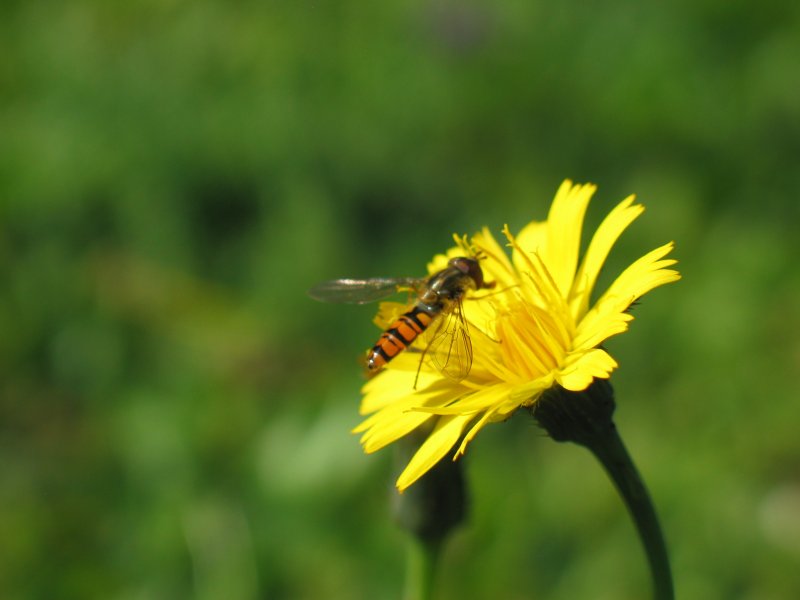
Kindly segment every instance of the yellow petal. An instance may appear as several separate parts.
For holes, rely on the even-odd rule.
[[[633,318],[625,312],[635,300],[654,288],[680,279],[680,275],[677,271],[665,268],[677,263],[674,259],[661,259],[673,249],[673,243],[671,242],[652,251],[629,266],[613,283],[581,321],[577,329],[574,347],[587,347],[591,344],[596,345],[613,335],[623,332],[627,329],[627,322]]]
[[[478,422],[473,425],[464,437],[455,457],[458,457],[464,454],[467,446],[477,434],[483,426],[489,422],[497,408],[497,406],[484,414]]]
[[[584,216],[589,202],[596,189],[593,184],[574,185],[567,179],[560,187],[552,204],[547,221],[546,243],[541,255],[559,290],[562,298],[566,298],[571,290],[577,267]]]
[[[600,271],[612,247],[621,234],[645,209],[642,205],[632,205],[636,197],[631,195],[614,208],[599,226],[592,239],[576,276],[573,288],[570,295],[570,300],[573,310],[573,315],[577,322],[585,314],[588,308],[589,300]]]
[[[543,250],[546,244],[547,238],[547,226],[546,222],[542,222],[532,221],[521,230],[517,236],[511,236],[507,228],[503,230],[512,246],[512,262],[514,266],[519,273],[533,272],[534,268],[531,259],[534,254]]]
[[[409,433],[430,418],[430,414],[421,412],[413,409],[420,406],[445,406],[464,393],[463,389],[448,385],[434,386],[425,391],[410,395],[395,402],[369,417],[353,430],[354,434],[364,432],[361,439],[365,452],[373,452]]]
[[[674,259],[660,260],[674,248],[674,242],[670,242],[650,252],[633,263],[614,281],[607,291],[607,295],[620,297],[631,296],[635,300],[654,288],[680,279],[680,275],[677,271],[665,268],[677,263]]]
[[[511,287],[517,284],[517,275],[507,254],[494,237],[488,228],[484,227],[481,231],[473,236],[472,243],[484,256],[481,265],[486,282],[495,282],[495,291]]]
[[[605,298],[593,308],[579,327],[573,343],[574,350],[586,350],[596,347],[612,336],[625,332],[628,328],[628,322],[634,318],[631,314],[624,312],[631,304],[630,299]],[[589,314],[596,318],[588,318]],[[606,306],[612,304],[615,306]]]
[[[608,378],[613,370],[618,366],[615,360],[605,351],[601,349],[593,349],[570,360],[556,375],[556,381],[564,388],[571,391],[582,391],[590,385],[595,377],[600,378]]]
[[[459,398],[454,402],[446,406],[421,406],[414,409],[415,410],[441,415],[452,414],[459,414],[468,415],[489,410],[502,404],[508,397],[512,389],[511,386],[500,384],[495,384]]]
[[[460,415],[456,416],[446,416],[438,418],[435,429],[421,446],[397,480],[396,485],[401,492],[412,484],[428,471],[451,450],[457,442],[468,423],[473,419],[472,415],[467,416]]]
[[[415,411],[393,413],[392,419],[386,418],[379,421],[365,432],[360,441],[364,452],[369,454],[377,451],[406,435],[422,425],[433,416],[428,414]]]
[[[554,384],[554,375],[550,372],[536,379],[516,386],[515,385],[509,397],[509,401],[518,403],[521,406],[529,406],[543,392]]]
[[[369,380],[361,389],[363,396],[359,411],[361,415],[369,414],[377,411],[404,397],[427,388],[433,383],[440,380],[441,376],[437,373],[426,369],[424,364],[417,381],[417,372],[420,366],[420,353],[407,350],[398,356],[380,373]],[[415,379],[417,384],[417,390],[414,390]]]

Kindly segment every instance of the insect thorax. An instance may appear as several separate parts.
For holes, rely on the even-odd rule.
[[[430,306],[436,306],[440,310],[455,300],[460,299],[464,294],[467,289],[474,289],[476,285],[473,279],[459,270],[454,268],[448,268],[432,276],[428,281],[428,285],[419,296],[420,303]]]

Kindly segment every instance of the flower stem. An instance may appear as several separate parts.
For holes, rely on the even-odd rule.
[[[405,586],[403,600],[430,600],[433,596],[433,587],[438,560],[442,545],[441,540],[425,540],[411,537],[408,541],[408,553]]]
[[[400,493],[393,493],[392,510],[394,519],[409,534],[408,555],[404,600],[431,600],[436,572],[443,546],[450,534],[467,518],[467,487],[462,468],[462,461],[442,460],[411,487]],[[411,436],[407,436],[394,445],[398,472],[405,466],[424,440],[425,432],[416,432]]]
[[[583,392],[572,392],[555,386],[539,399],[532,409],[533,416],[555,441],[570,441],[587,447],[603,465],[619,492],[633,520],[646,553],[653,581],[655,600],[674,600],[674,590],[669,561],[665,542],[654,507],[643,481],[621,439],[612,418],[616,406],[611,386],[606,380],[598,379]]]
[[[613,425],[606,430],[605,435],[597,436],[595,443],[586,446],[602,464],[613,481],[625,504],[634,522],[646,553],[653,581],[655,600],[674,600],[674,591],[669,561],[665,542],[653,504],[642,479],[639,474],[616,429]]]

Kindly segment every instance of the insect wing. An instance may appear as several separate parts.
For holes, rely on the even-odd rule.
[[[361,304],[372,302],[385,298],[405,288],[417,290],[424,284],[424,280],[416,278],[385,278],[355,279],[343,278],[320,283],[310,289],[308,293],[313,299],[328,302]]]
[[[467,322],[463,314],[461,301],[457,300],[441,317],[438,324],[434,324],[429,343],[425,351],[426,355],[437,369],[445,376],[455,381],[461,381],[469,374],[473,361],[473,350]]]

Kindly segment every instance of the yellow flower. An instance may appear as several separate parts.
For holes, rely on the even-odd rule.
[[[361,440],[365,452],[372,453],[419,428],[429,428],[429,434],[396,482],[400,492],[412,484],[461,442],[453,460],[464,453],[466,446],[486,423],[506,420],[517,408],[531,406],[547,390],[556,385],[571,391],[583,391],[597,378],[608,378],[618,363],[600,346],[607,338],[625,331],[633,318],[627,311],[633,302],[653,288],[680,279],[679,272],[668,268],[677,261],[663,258],[674,248],[672,242],[653,250],[626,268],[592,306],[589,302],[600,271],[616,239],[644,209],[631,195],[614,208],[597,229],[579,264],[579,254],[584,214],[596,187],[564,181],[557,193],[545,222],[531,222],[514,237],[506,226],[503,231],[511,250],[510,259],[487,228],[453,248],[444,255],[437,255],[427,268],[431,274],[442,269],[449,258],[477,251],[486,281],[496,281],[495,289],[472,292],[462,304],[470,329],[475,361],[468,376],[459,382],[449,379],[424,362],[414,386],[420,367],[420,353],[404,352],[364,386],[360,413],[368,416],[353,432],[363,434]],[[391,312],[392,308],[387,302],[380,311]]]

